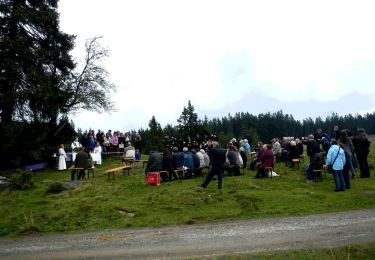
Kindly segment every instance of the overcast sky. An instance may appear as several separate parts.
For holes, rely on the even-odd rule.
[[[191,0],[187,1],[171,0],[105,0],[60,0],[59,5],[61,31],[77,35],[76,46],[73,55],[78,61],[83,58],[85,40],[99,35],[103,36],[101,42],[110,52],[110,56],[103,64],[110,74],[110,81],[119,87],[113,98],[119,111],[111,114],[102,114],[83,112],[73,117],[76,126],[85,129],[93,129],[129,131],[133,129],[146,128],[152,116],[164,127],[168,123],[175,125],[177,119],[190,100],[200,118],[220,117],[237,112],[262,113],[282,110],[298,119],[322,117],[323,119],[334,112],[340,115],[375,112],[375,36],[374,32],[375,18],[375,1],[327,1],[287,1]]]

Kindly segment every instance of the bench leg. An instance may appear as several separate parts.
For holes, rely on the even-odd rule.
[[[76,174],[76,170],[71,170],[71,181],[74,181],[75,179]]]
[[[315,182],[319,182],[317,181],[321,182],[323,181],[323,177],[321,172],[313,172],[313,181]]]
[[[107,176],[109,181],[110,177],[111,174],[114,180],[115,179],[114,172],[109,172]]]
[[[130,174],[130,168],[126,168],[126,169],[124,167],[123,171],[123,175],[125,175],[126,170],[128,172],[128,177]]]

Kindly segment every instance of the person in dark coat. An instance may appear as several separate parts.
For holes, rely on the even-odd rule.
[[[183,178],[182,174],[183,170],[182,170],[184,162],[184,155],[183,153],[179,151],[177,147],[173,147],[173,151],[172,155],[173,159],[173,169],[175,170],[179,170],[179,179],[181,179]]]
[[[320,151],[320,144],[315,140],[313,135],[309,135],[308,138],[308,140],[304,140],[303,143],[304,144],[306,144],[307,151],[307,155],[310,156],[315,153],[321,152]]]
[[[243,169],[246,169],[247,163],[247,155],[243,147],[240,147],[239,152],[243,162]]]
[[[202,172],[202,168],[200,168],[200,159],[197,154],[196,149],[192,149],[191,152],[193,158],[194,168],[193,173],[194,171],[194,176],[196,177],[201,176]]]
[[[363,129],[359,129],[358,132],[357,136],[353,137],[352,142],[354,147],[354,151],[357,156],[357,158],[360,170],[360,178],[369,178],[370,176],[370,172],[368,164],[368,157],[370,150],[370,145],[371,143],[368,138],[366,133]]]
[[[205,180],[200,186],[202,188],[206,188],[207,186],[211,181],[213,177],[213,176],[217,175],[218,177],[218,189],[222,189],[222,181],[224,170],[224,164],[226,160],[226,154],[224,149],[220,147],[218,142],[217,141],[213,141],[210,145],[208,152],[207,152],[210,158],[210,162],[211,168]]]
[[[322,170],[323,168],[323,159],[320,153],[315,153],[310,156],[310,163],[309,165],[305,165],[305,171],[306,177],[308,181],[313,181],[314,177],[313,172],[313,170]]]
[[[160,172],[160,171],[162,168],[162,156],[157,147],[154,147],[150,152],[150,153],[145,171],[146,176],[148,172]]]
[[[229,164],[225,166],[230,176],[239,176],[240,174],[239,165],[237,164],[238,160],[237,161],[238,152],[236,151],[236,147],[232,144],[228,144],[228,149],[226,156],[228,160]]]
[[[294,166],[293,159],[300,159],[300,153],[295,141],[291,141],[290,144],[288,154],[288,167],[293,168]]]
[[[164,174],[161,174],[161,177],[163,181],[172,181],[174,175],[175,179],[177,179],[176,174],[173,170],[173,157],[171,152],[169,148],[165,148],[163,152],[162,167],[162,171],[166,171],[168,173]]]
[[[137,133],[134,140],[135,149],[138,149],[140,154],[142,153],[142,139],[140,134],[138,133]]]
[[[86,148],[83,150],[81,149],[76,155],[76,157],[74,163],[74,167],[77,168],[83,168],[79,170],[79,174],[77,176],[77,180],[83,180],[85,176],[85,170],[88,169],[88,163],[89,157],[90,157],[88,148]],[[74,180],[75,174],[74,170],[71,174],[71,180]]]
[[[191,153],[187,147],[184,147],[183,150],[184,161],[183,165],[185,172],[184,170],[185,176],[183,176],[187,179],[192,177],[192,175],[194,168],[194,161]]]
[[[183,153],[179,151],[177,147],[174,147],[173,150],[173,165],[174,169],[179,169],[183,167],[184,159]]]

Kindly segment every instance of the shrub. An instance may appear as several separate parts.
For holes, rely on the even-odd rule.
[[[65,188],[61,182],[53,182],[55,183],[51,183],[47,189],[46,194],[56,194],[61,192],[65,190]]]
[[[23,190],[30,188],[33,184],[32,180],[33,174],[32,172],[20,169],[18,169],[10,176],[9,181],[14,189],[18,189]]]

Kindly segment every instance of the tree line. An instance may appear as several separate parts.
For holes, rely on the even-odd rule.
[[[313,119],[311,117],[301,120],[294,119],[293,115],[285,114],[281,110],[273,113],[269,112],[256,115],[253,115],[248,112],[239,112],[234,115],[229,114],[220,118],[207,119],[206,115],[202,121],[198,116],[194,107],[189,100],[188,105],[184,107],[180,116],[177,121],[179,123],[175,126],[168,124],[163,129],[154,116],[150,121],[147,129],[139,129],[138,132],[143,136],[145,151],[149,151],[152,146],[164,147],[163,141],[166,137],[173,136],[186,143],[196,141],[201,141],[211,137],[214,132],[223,146],[232,138],[242,139],[247,138],[253,147],[259,141],[266,143],[270,143],[272,138],[276,137],[281,138],[285,136],[302,137],[310,134],[314,134],[319,127],[322,131],[332,137],[335,124],[342,129],[349,129],[354,136],[360,127],[366,130],[368,134],[375,134],[375,112],[373,113],[339,116],[336,112],[324,119],[320,117]],[[133,134],[137,131],[133,130]]]

